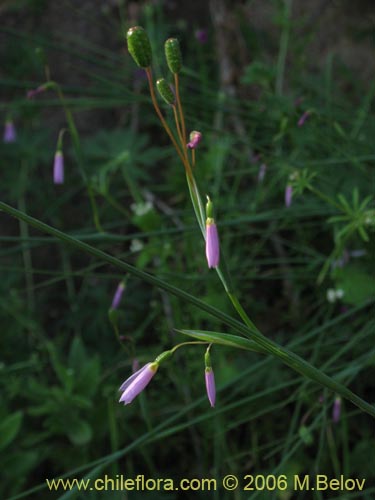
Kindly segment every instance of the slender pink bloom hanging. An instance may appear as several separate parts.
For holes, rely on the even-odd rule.
[[[300,127],[304,125],[305,121],[307,120],[310,115],[310,113],[309,111],[305,111],[301,116],[298,121],[297,125]]]
[[[7,120],[5,123],[4,129],[3,140],[4,143],[13,143],[16,141],[17,137],[16,129],[12,120]]]
[[[53,174],[53,178],[54,184],[63,184],[64,182],[64,160],[63,156],[62,151],[56,151],[54,159]]]
[[[159,365],[155,362],[150,362],[144,366],[139,370],[132,375],[123,383],[119,389],[122,393],[121,397],[119,401],[124,403],[125,405],[130,404],[137,395],[142,392],[152,379],[156,373]]]
[[[206,256],[209,269],[210,268],[214,268],[218,267],[220,258],[219,240],[217,228],[213,218],[207,218],[206,223]]]
[[[288,209],[290,207],[292,202],[293,188],[291,184],[287,184],[285,191],[285,204]]]
[[[207,395],[210,403],[211,407],[215,407],[216,395],[216,389],[214,373],[211,367],[207,367],[205,370],[205,379]]]
[[[119,306],[125,287],[125,286],[123,282],[120,282],[117,287],[116,291],[113,298],[111,308],[113,309],[117,309]]]

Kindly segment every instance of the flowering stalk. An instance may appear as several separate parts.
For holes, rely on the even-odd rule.
[[[25,222],[38,230],[48,234],[75,248],[104,261],[116,267],[123,272],[127,272],[184,300],[198,307],[230,327],[235,332],[249,338],[266,352],[278,359],[298,373],[347,399],[363,411],[375,418],[375,407],[361,398],[346,387],[290,350],[261,334],[256,328],[245,325],[222,311],[200,300],[196,297],[182,290],[175,287],[169,283],[147,273],[94,247],[51,226],[5,203],[0,200],[0,210],[7,214]],[[243,348],[242,339],[234,340],[231,335],[231,340],[228,345],[239,348]],[[227,338],[226,334],[221,333],[220,338]],[[254,350],[253,343],[250,350]],[[206,339],[205,343],[212,342]]]
[[[84,161],[82,149],[78,132],[72,113],[66,104],[65,98],[60,86],[57,82],[49,79],[49,71],[47,67],[47,76],[48,80],[44,85],[43,83],[44,90],[52,89],[56,92],[64,110],[66,119],[73,144],[78,166],[82,179],[86,186],[92,210],[94,224],[99,232],[103,232],[100,222],[95,198],[84,168]]]
[[[174,147],[185,168],[187,181],[193,206],[200,229],[204,238],[206,239],[206,221],[203,203],[195,180],[189,160],[186,145],[186,132],[184,115],[181,103],[179,88],[179,77],[178,73],[181,65],[181,59],[179,51],[179,46],[175,39],[170,39],[169,44],[175,61],[168,60],[170,57],[166,50],[166,55],[169,68],[174,75],[175,91],[176,102],[178,113],[175,113],[176,128],[180,144],[178,144],[160,109],[156,99],[153,83],[151,66],[144,67],[148,80],[151,99],[156,112]],[[229,274],[224,267],[224,273],[218,266],[214,266],[228,296],[237,312],[248,327],[259,332],[242,307],[237,298],[231,289],[231,283]],[[129,51],[138,65],[137,59],[129,49]],[[215,229],[208,231],[214,233]],[[174,64],[177,60],[177,66]]]

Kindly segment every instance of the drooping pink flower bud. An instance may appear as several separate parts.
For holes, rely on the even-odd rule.
[[[27,97],[27,99],[32,99],[38,95],[39,94],[45,91],[47,87],[46,88],[46,84],[44,84],[37,87],[38,88],[28,90],[26,95]]]
[[[113,309],[117,309],[119,306],[125,287],[125,284],[122,282],[120,282],[117,287],[117,288],[113,297],[111,308]]]
[[[286,188],[285,189],[285,205],[288,209],[290,207],[292,202],[293,188],[291,184],[287,184]]]
[[[202,136],[202,134],[198,131],[192,131],[189,137],[190,141],[191,142],[187,143],[187,147],[191,149],[196,149],[196,148],[201,140]]]
[[[17,134],[13,121],[9,119],[5,121],[3,140],[4,143],[12,143],[16,142],[17,138]]]
[[[220,258],[219,238],[218,235],[217,227],[215,223],[213,218],[207,218],[206,223],[206,256],[209,269],[210,268],[214,268],[218,267]]]
[[[336,396],[334,402],[332,412],[332,419],[333,423],[338,423],[339,419],[340,421],[341,411],[341,398],[340,396]]]
[[[64,183],[64,161],[63,154],[61,150],[57,150],[55,154],[54,160],[53,171],[53,180],[54,184],[58,185]]]
[[[213,368],[206,368],[205,371],[205,379],[207,395],[210,403],[211,407],[215,407],[216,395],[216,390],[214,373],[212,369]]]
[[[300,127],[304,125],[305,121],[307,120],[310,115],[310,113],[309,111],[305,111],[301,116],[298,121],[297,125]]]
[[[206,351],[205,356],[205,378],[206,390],[207,394],[211,407],[215,407],[216,395],[216,389],[214,373],[212,369],[210,355],[209,351],[211,346],[209,346]]]
[[[122,393],[121,397],[119,401],[124,403],[125,405],[130,404],[137,395],[142,392],[152,379],[156,373],[158,369],[159,365],[157,362],[148,363],[132,375],[123,383],[119,389]]]

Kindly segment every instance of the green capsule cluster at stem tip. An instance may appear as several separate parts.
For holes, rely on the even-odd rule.
[[[175,101],[175,96],[171,88],[164,78],[160,78],[162,79],[157,80],[156,84],[158,91],[160,95],[166,102],[167,103],[171,105],[174,105]]]
[[[182,67],[182,57],[180,49],[179,41],[175,38],[168,38],[165,43],[165,55],[168,66],[170,70],[173,74],[178,74]]]
[[[129,52],[138,66],[142,68],[147,68],[151,66],[152,58],[152,52],[150,42],[148,36],[146,32],[141,26],[136,26],[129,29],[126,36],[128,48]]]

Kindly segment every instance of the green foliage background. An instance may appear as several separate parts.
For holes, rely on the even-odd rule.
[[[147,476],[179,479],[254,474],[324,474],[368,479],[360,498],[371,499],[375,492],[373,419],[344,400],[339,423],[332,422],[333,395],[271,357],[215,345],[211,352],[218,392],[216,409],[210,409],[204,390],[204,346],[186,346],[162,367],[148,388],[129,406],[118,405],[118,387],[130,375],[134,358],[143,364],[186,338],[177,329],[233,333],[205,312],[130,275],[116,320],[117,334],[107,315],[113,295],[123,273],[1,212],[0,257],[1,392],[0,441],[1,498],[183,498],[180,493],[49,492],[44,479],[58,477]],[[235,97],[227,94],[220,86],[214,28],[208,24],[208,43],[200,45],[185,23],[169,18],[161,3],[142,3],[138,21],[148,29],[154,50],[156,76],[168,76],[161,45],[168,36],[180,36],[184,59],[181,91],[188,127],[204,133],[194,172],[202,191],[214,199],[223,255],[227,258],[236,291],[250,317],[266,336],[290,348],[365,399],[374,404],[374,273],[373,254],[375,215],[374,196],[374,82],[362,80],[330,52],[320,71],[313,71],[303,54],[310,38],[317,35],[313,26],[302,36],[289,16],[288,2],[272,2],[279,16],[271,22],[281,39],[275,48],[267,34],[238,19],[238,29],[252,58],[239,71]],[[148,96],[146,82],[124,50],[123,32],[130,26],[125,3],[119,10],[102,16],[118,34],[118,51],[96,45],[77,35],[74,39],[73,68],[82,83],[58,82],[77,125],[79,148],[70,133],[64,135],[65,185],[52,184],[52,164],[59,128],[67,126],[61,101],[52,89],[28,101],[26,91],[45,82],[44,69],[58,51],[70,53],[73,39],[42,29],[34,34],[2,25],[2,115],[13,117],[19,135],[15,144],[1,144],[1,200],[63,231],[160,278],[235,317],[235,313],[214,272],[206,268],[204,245],[192,210],[184,172],[157,121]],[[290,491],[280,492],[193,492],[193,498],[322,499],[323,494]],[[11,2],[9,15],[42,16],[46,2]],[[284,207],[284,189],[297,172],[291,208]],[[342,290],[342,297],[332,303],[327,300],[327,290]],[[268,165],[263,183],[257,180],[260,164]],[[306,110],[310,114],[303,127],[296,124]],[[147,203],[148,211],[138,215],[134,209]],[[328,498],[349,498],[339,491]],[[101,125],[90,127],[91,116]],[[235,123],[243,125],[244,134],[239,133]]]

